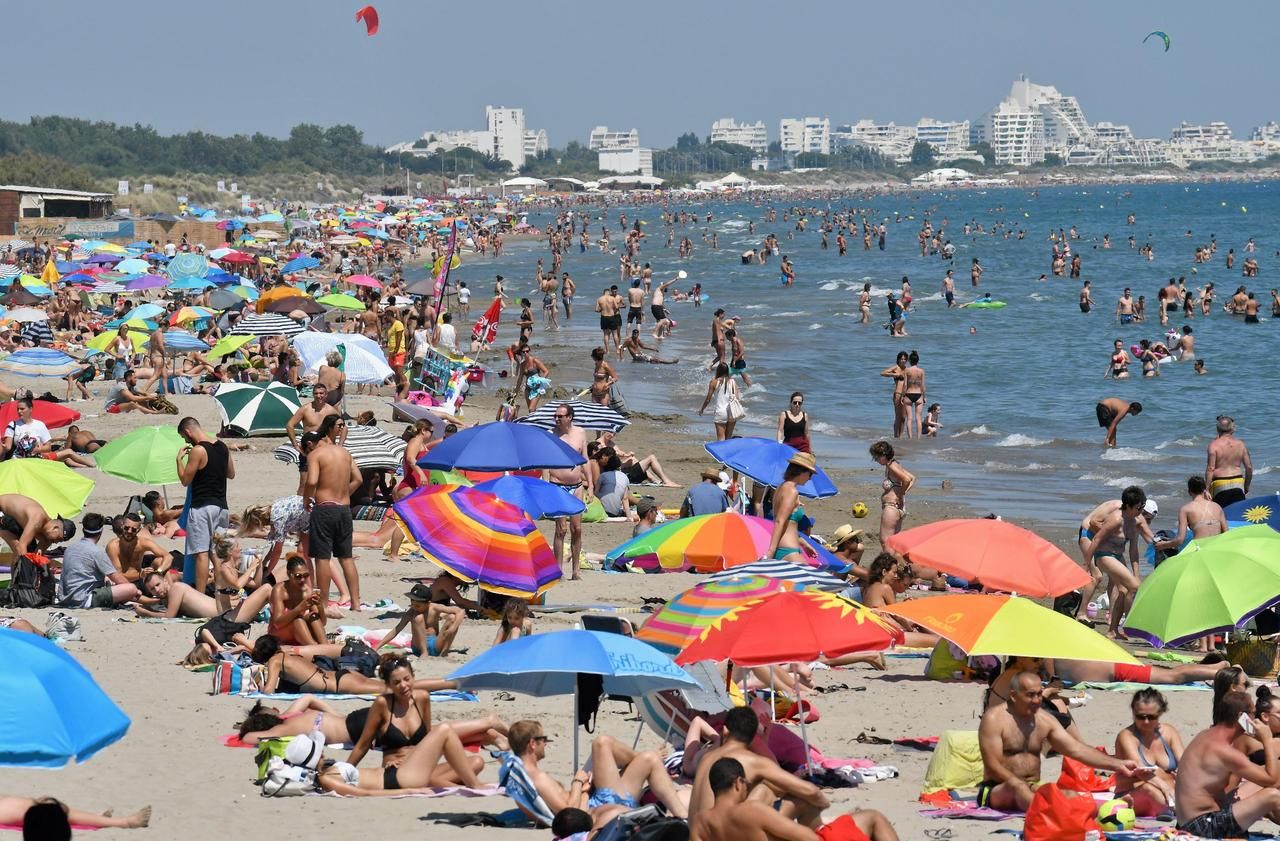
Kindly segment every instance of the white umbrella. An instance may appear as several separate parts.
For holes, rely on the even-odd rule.
[[[348,382],[359,384],[365,383],[380,384],[394,373],[388,364],[384,353],[375,341],[358,334],[321,333],[312,331],[296,336],[292,343],[302,362],[304,376],[315,375],[325,360],[325,355],[343,345],[345,350],[345,361],[343,369]]]
[[[5,317],[10,320],[22,322],[47,321],[49,316],[46,311],[30,307],[17,307],[6,312]]]

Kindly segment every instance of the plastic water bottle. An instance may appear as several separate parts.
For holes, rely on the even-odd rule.
[[[1084,835],[1084,841],[1102,841],[1102,833],[1098,830],[1087,830]]]
[[[257,555],[256,550],[249,548],[242,549],[239,565],[239,572],[243,573],[247,571],[256,559]]]

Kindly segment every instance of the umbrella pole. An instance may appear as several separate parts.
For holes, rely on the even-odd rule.
[[[801,734],[805,755],[805,769],[807,774],[812,775],[812,764],[809,743],[807,737],[807,724],[806,726],[807,715],[803,707],[801,686],[798,681],[796,685],[797,699],[797,706],[799,710]]]
[[[771,721],[776,723],[776,688],[774,667],[771,663],[769,667],[770,683],[770,705]],[[798,689],[797,691],[797,697],[799,697]]]
[[[578,724],[579,718],[579,691],[575,682],[574,699],[573,735],[574,751],[574,768],[576,773],[580,766],[579,761],[579,728]]]

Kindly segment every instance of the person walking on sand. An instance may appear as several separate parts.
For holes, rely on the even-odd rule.
[[[1107,397],[1099,401],[1095,408],[1098,425],[1107,430],[1104,446],[1111,448],[1117,448],[1116,432],[1121,421],[1126,417],[1131,415],[1135,416],[1141,413],[1143,408],[1141,402],[1129,402],[1117,397]]]
[[[573,467],[548,470],[547,481],[580,498],[585,485],[585,497],[595,494],[590,471],[586,468],[587,452],[585,435],[582,429],[573,423],[574,407],[568,402],[557,405],[554,415],[554,432],[562,441],[581,455],[585,463]],[[558,517],[555,521],[553,548],[558,562],[563,563],[566,531],[570,539],[570,580],[578,580],[580,576],[582,537],[582,514],[578,513],[568,517]]]
[[[303,507],[310,512],[308,549],[314,569],[315,583],[323,603],[328,599],[331,576],[330,559],[337,558],[348,587],[351,611],[361,611],[358,573],[353,558],[353,519],[350,505],[352,493],[363,484],[363,478],[350,452],[331,440],[332,427],[346,422],[332,415],[320,426],[321,439],[307,456],[307,470],[303,495]]]
[[[717,441],[727,440],[733,436],[733,428],[742,416],[735,413],[735,406],[740,412],[739,394],[737,384],[730,372],[729,366],[720,361],[716,367],[714,374],[708,385],[706,396],[698,414],[705,414],[707,407],[714,399],[713,418]]]

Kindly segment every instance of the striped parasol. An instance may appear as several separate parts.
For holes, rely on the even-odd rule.
[[[848,585],[845,581],[823,570],[782,560],[762,560],[711,574],[708,580],[714,582],[728,582],[751,576],[763,577],[781,581],[797,589],[813,588],[835,592],[845,589]]]
[[[295,336],[305,331],[304,327],[286,315],[275,313],[258,313],[247,315],[241,319],[230,332],[231,335],[248,335],[260,337],[278,335]]]
[[[218,405],[223,425],[236,429],[247,435],[258,434],[283,434],[290,419],[300,406],[297,390],[281,383],[222,383],[213,396]]]
[[[395,512],[426,558],[450,574],[464,581],[477,583],[481,588],[499,594],[527,598],[543,593],[561,578],[561,572],[554,553],[531,519],[522,511],[494,495],[470,488],[451,486],[429,486],[417,490],[394,504]]]
[[[570,405],[573,410],[573,425],[585,430],[618,432],[630,423],[623,415],[608,406],[578,400],[552,402],[540,406],[533,412],[518,419],[518,422],[534,425],[551,431],[555,425],[554,416],[557,409],[562,405]]]
[[[605,558],[616,567],[633,566],[650,572],[673,572],[691,569],[701,572],[711,572],[728,569],[757,561],[766,555],[771,541],[773,522],[761,518],[730,512],[682,518],[651,529],[609,551]]]
[[[33,243],[22,239],[14,239],[4,242],[0,247],[0,251],[5,251],[15,253],[19,251],[25,250],[33,247]]]
[[[23,348],[0,360],[0,371],[28,377],[51,377],[62,378],[83,368],[83,364],[72,357],[60,351],[48,348]]]
[[[375,426],[350,425],[347,429],[347,436],[343,446],[350,452],[358,467],[363,470],[396,470],[400,465],[407,445],[403,440]],[[274,449],[273,454],[277,460],[291,464],[298,464],[300,459],[298,450],[288,443]]]
[[[636,633],[636,637],[669,654],[677,654],[702,633],[704,629],[733,608],[789,588],[789,584],[776,579],[759,576],[740,576],[722,580],[710,580],[699,584],[675,597],[649,618]]]
[[[52,344],[54,340],[54,336],[48,320],[39,320],[26,323],[20,332],[23,339],[37,345]]]
[[[19,276],[22,272],[21,268],[16,265],[7,263],[0,263],[0,279],[10,278]]]

